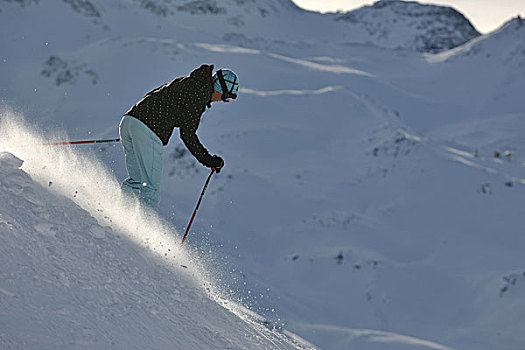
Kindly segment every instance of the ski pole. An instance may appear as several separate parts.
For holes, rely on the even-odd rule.
[[[203,197],[205,193],[211,178],[213,174],[216,170],[215,168],[212,168],[210,173],[207,179],[203,189],[201,193],[197,204],[189,223],[187,227],[181,243],[180,247],[182,247],[189,232],[189,230],[192,224]]]
[[[49,146],[66,145],[70,145],[91,144],[102,143],[121,142],[120,138],[116,139],[112,139],[92,140],[74,141],[56,142],[40,144],[43,146]]]

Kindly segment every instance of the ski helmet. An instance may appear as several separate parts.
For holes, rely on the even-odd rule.
[[[213,84],[215,90],[222,93],[221,97],[223,101],[227,102],[232,100],[236,98],[239,85],[238,78],[234,72],[229,69],[220,69],[214,73],[213,77]]]

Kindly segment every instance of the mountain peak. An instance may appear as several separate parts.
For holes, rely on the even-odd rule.
[[[525,26],[525,22],[521,17],[520,15],[517,16],[511,19],[502,25],[499,30],[509,30],[507,29],[516,30],[520,30],[524,28]]]
[[[480,35],[470,22],[458,11],[450,7],[422,4],[417,2],[397,0],[380,0],[371,5],[365,6],[353,11],[343,13],[336,17],[336,21],[348,22],[364,27],[368,33],[378,43],[384,42],[383,46],[406,49],[414,49],[421,52],[441,52],[459,46]]]
[[[495,31],[481,37],[462,47],[452,51],[448,54],[446,53],[441,57],[449,61],[458,59],[483,60],[483,65],[492,60],[499,66],[513,67],[515,73],[522,72],[525,65],[525,42],[523,39],[525,36],[525,23],[521,17],[518,16],[508,21]]]

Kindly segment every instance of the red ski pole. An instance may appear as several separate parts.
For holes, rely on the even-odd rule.
[[[189,230],[192,224],[197,212],[203,197],[205,193],[211,178],[213,174],[216,170],[215,168],[211,168],[211,171],[209,175],[202,191],[199,198],[198,202],[187,227],[181,243],[180,247],[182,247],[189,232]]]
[[[42,146],[48,146],[67,145],[72,145],[87,144],[106,143],[115,142],[119,142],[122,140],[118,139],[104,139],[102,140],[93,140],[75,141],[55,142],[42,144]]]

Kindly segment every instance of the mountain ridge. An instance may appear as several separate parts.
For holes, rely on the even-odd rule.
[[[242,36],[251,39],[261,36],[258,30],[262,25],[267,27],[266,39],[271,40],[286,31],[290,40],[301,40],[314,41],[325,40],[325,32],[330,33],[330,37],[341,43],[354,43],[371,44],[391,49],[400,49],[434,53],[457,47],[481,35],[464,16],[453,8],[398,0],[381,0],[374,3],[345,13],[329,14],[314,13],[300,8],[290,0],[230,0],[218,3],[214,0],[165,0],[161,2],[146,0],[120,0],[120,3],[108,3],[95,0],[55,0],[56,4],[62,3],[78,14],[103,27],[108,33],[115,30],[119,25],[115,18],[119,6],[141,10],[159,18],[158,26],[172,26],[176,23],[183,26],[193,26],[197,21],[206,20],[215,33],[222,33],[230,38],[234,35]],[[6,3],[25,8],[47,5],[36,0],[22,0]]]

